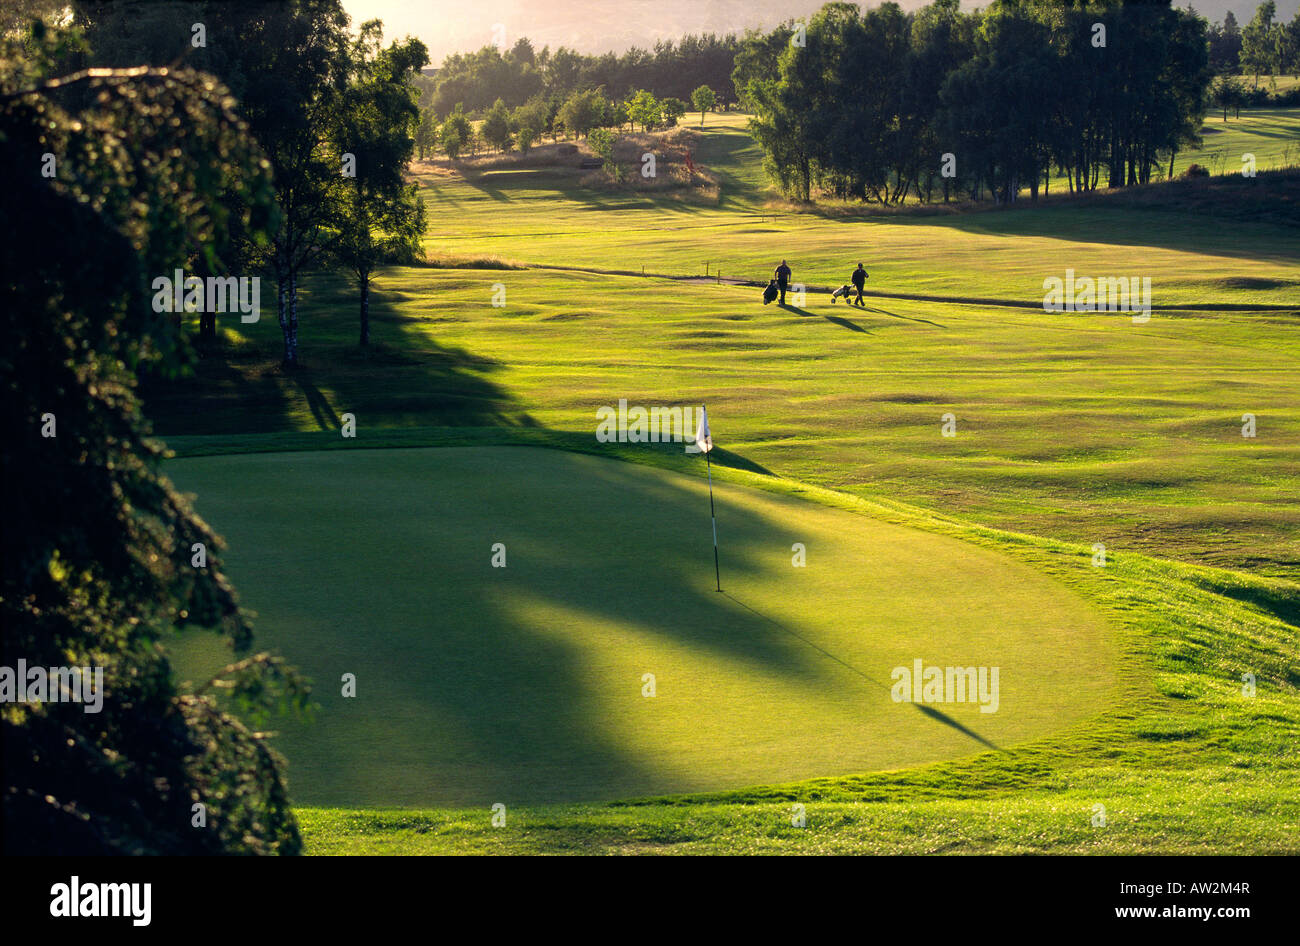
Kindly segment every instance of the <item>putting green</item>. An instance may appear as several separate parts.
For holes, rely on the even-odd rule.
[[[247,606],[257,612],[258,646],[279,651],[313,678],[320,710],[314,723],[284,725],[278,745],[290,761],[290,789],[295,802],[328,805],[477,805],[601,800],[741,786],[915,765],[1007,746],[1063,727],[1103,708],[1113,687],[1116,653],[1105,623],[1063,585],[1007,557],[982,547],[760,490],[715,483],[724,594],[715,591],[706,481],[635,464],[536,448],[487,447],[235,455],[172,461],[168,472],[229,544],[226,565]],[[891,671],[919,659],[926,665],[999,668],[998,708],[988,714],[974,701],[919,706],[890,699]],[[200,634],[174,648],[182,674],[197,677],[226,657]],[[493,543],[506,547],[506,568],[492,567]],[[356,696],[343,698],[341,677],[356,674]],[[806,548],[806,567],[793,566],[795,542]],[[644,696],[646,674],[654,674],[655,697]]]

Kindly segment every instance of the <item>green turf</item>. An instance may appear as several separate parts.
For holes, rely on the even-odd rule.
[[[292,782],[310,852],[1290,852],[1300,851],[1300,651],[1300,419],[1297,414],[1300,231],[1278,222],[1294,216],[1294,188],[1284,176],[1113,200],[951,216],[851,217],[835,206],[797,213],[773,200],[739,116],[710,116],[696,155],[723,181],[717,204],[593,191],[556,172],[450,177],[424,172],[433,266],[385,270],[376,285],[373,347],[356,348],[356,292],[338,277],[309,276],[301,307],[304,368],[281,371],[275,320],[230,329],[189,380],[144,391],[159,431],[197,477],[198,506],[230,540],[235,583],[258,611],[260,642],[279,646],[317,678],[322,717],[313,728],[285,727]],[[808,621],[826,651],[879,658],[862,629],[907,611],[870,609],[839,627],[780,591],[781,582],[815,581],[838,608],[852,610],[882,591],[874,585],[788,567],[794,523],[821,530],[816,548],[858,549],[858,564],[879,562],[880,547],[843,534],[849,535],[907,534],[922,548],[957,542],[961,558],[988,560],[1093,616],[1105,633],[1079,665],[1097,674],[1092,695],[1036,695],[1065,707],[1054,725],[998,719],[1016,732],[977,755],[969,737],[928,717],[909,758],[855,730],[829,659],[776,626]],[[568,548],[523,575],[560,529],[542,505],[510,514],[534,530],[505,573],[524,587],[499,598],[445,576],[488,570],[487,524],[468,506],[447,509],[412,465],[458,451],[386,448],[548,446],[649,464],[606,474],[629,494],[686,499],[689,517],[666,516],[633,536],[658,548],[659,589],[647,591],[613,565],[627,537],[604,529],[599,576],[623,583],[628,600],[558,593]],[[762,626],[743,655],[700,613],[679,626],[665,615],[710,595],[697,463],[676,450],[595,444],[596,409],[622,399],[647,406],[708,402],[720,448],[715,473],[730,498],[772,510],[748,536],[727,532],[752,615],[730,601],[725,617]],[[671,686],[643,701],[634,654],[686,660],[715,667],[721,686],[702,698],[736,703],[738,726],[762,728],[768,741],[724,767],[727,727],[703,730],[720,754],[692,753]],[[869,309],[850,311],[812,293],[802,308],[761,307],[753,289],[656,279],[654,274],[760,277],[783,255],[809,285],[836,285],[858,257],[871,269]],[[1043,313],[1041,279],[1069,269],[1092,275],[1151,275],[1155,310],[1143,325],[1121,315]],[[500,644],[497,663],[398,667],[395,691],[364,689],[396,655],[427,647],[435,620],[469,645]],[[1219,132],[1228,147],[1262,149],[1298,125],[1294,110],[1245,113]],[[360,692],[383,710],[347,719],[336,695],[339,654],[366,666]],[[482,706],[470,681],[508,677],[527,705]],[[485,782],[534,785],[507,796],[509,828],[491,827]],[[828,722],[828,743],[763,722],[812,714]],[[484,718],[493,726],[418,730],[430,698],[441,719]],[[933,583],[896,593],[920,614],[945,602]],[[520,677],[517,646],[563,670],[557,677]],[[558,717],[527,713],[562,691],[583,700]],[[276,519],[307,515],[297,544],[274,533]],[[602,460],[515,449],[586,469],[615,467]],[[491,617],[475,634],[460,603],[469,594]],[[421,502],[428,530],[391,501],[393,491]],[[358,439],[339,438],[341,413],[356,414]],[[461,478],[466,495],[488,492],[487,475]],[[808,828],[788,824],[794,802],[807,805]],[[405,631],[361,636],[379,617]],[[1257,415],[1258,437],[1241,437],[1242,413]],[[369,561],[358,600],[352,559]],[[1092,567],[1093,544],[1107,545],[1108,566]],[[957,415],[956,438],[939,432],[946,412]],[[559,267],[647,272],[643,279]],[[668,574],[688,554],[690,583]],[[1243,694],[1242,673],[1257,675],[1258,695]],[[743,681],[771,687],[769,707]],[[1106,805],[1108,826],[1091,825],[1096,804]],[[507,288],[506,306],[490,305],[496,283]],[[646,801],[646,793],[709,791]],[[791,775],[758,770],[777,759]]]
[[[1239,114],[1229,110],[1226,122],[1221,110],[1210,109],[1202,129],[1203,147],[1179,157],[1175,164],[1175,173],[1180,174],[1193,162],[1209,168],[1212,174],[1241,173],[1244,155],[1253,153],[1257,170],[1300,166],[1300,137],[1296,132],[1296,116],[1300,109],[1292,108],[1243,109]]]
[[[865,504],[839,495],[742,473],[724,473],[768,488],[992,547],[1056,576],[1111,616],[1123,654],[1119,668],[1122,705],[1106,714],[1026,745],[930,766],[608,806],[509,806],[505,825],[494,824],[490,807],[410,810],[305,807],[299,810],[310,854],[442,853],[1291,853],[1300,852],[1300,672],[1295,633],[1300,610],[1300,587],[1126,554],[1094,568],[1085,549],[968,527],[891,505]],[[1254,675],[1257,689],[1248,694],[1240,681],[1243,671]],[[804,828],[791,824],[798,804],[807,818]]]
[[[681,474],[551,450],[483,447],[241,455],[175,461],[170,471],[180,487],[200,494],[199,510],[229,541],[228,567],[248,606],[260,614],[258,638],[318,680],[321,708],[317,723],[287,731],[282,746],[293,766],[298,801],[338,805],[538,803],[710,790],[918,764],[1020,742],[1102,711],[1114,684],[1113,647],[1102,623],[1079,599],[1027,567],[972,544],[722,482],[715,491],[726,572],[723,594],[715,591],[706,484]],[[999,667],[1000,699],[988,714],[973,701],[940,705],[928,713],[890,698],[891,670],[919,658],[929,665]],[[350,671],[358,678],[358,698],[342,699],[334,682]],[[494,542],[506,545],[506,568],[489,565]],[[794,567],[793,543],[804,544],[809,564]],[[645,673],[656,678],[656,697],[642,695]]]
[[[706,402],[713,408],[719,443],[774,473],[867,495],[896,497],[1007,529],[1294,577],[1300,574],[1300,429],[1294,382],[1300,367],[1294,317],[1256,313],[1155,315],[1146,325],[1112,314],[1050,315],[1039,310],[873,301],[864,312],[813,297],[800,312],[758,305],[751,290],[548,271],[402,269],[383,276],[375,305],[374,352],[357,355],[352,291],[340,281],[318,281],[303,306],[306,369],[287,375],[275,368],[278,328],[267,318],[249,332],[250,346],[204,365],[197,391],[207,410],[193,411],[194,387],[184,386],[156,403],[165,435],[337,428],[340,413],[352,411],[365,432],[393,426],[528,425],[592,435],[601,405]],[[1257,417],[1257,437],[1241,437],[1244,413]],[[493,284],[507,286],[507,306],[492,308]],[[941,416],[957,416],[956,437],[941,436]]]

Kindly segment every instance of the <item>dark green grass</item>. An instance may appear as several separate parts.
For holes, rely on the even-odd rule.
[[[762,786],[733,792],[597,806],[508,806],[505,827],[493,827],[490,807],[396,811],[307,808],[300,812],[311,853],[1296,853],[1300,848],[1300,662],[1293,619],[1300,592],[1293,584],[1123,555],[1096,569],[1086,549],[969,527],[890,504],[884,506],[750,474],[724,471],[723,475],[989,546],[1057,577],[1112,619],[1121,649],[1121,706],[1053,735],[1003,751],[907,770]],[[805,807],[807,827],[792,826],[796,803]],[[1256,679],[1254,695],[1244,693],[1242,674]]]
[[[227,539],[226,564],[247,605],[259,613],[259,640],[319,681],[320,714],[312,725],[287,727],[282,741],[300,803],[478,804],[611,799],[900,767],[1024,741],[1104,710],[1114,697],[1114,650],[1104,624],[1075,595],[1031,569],[973,544],[722,481],[714,489],[726,571],[722,594],[714,589],[707,492],[698,477],[552,450],[482,446],[461,448],[250,454],[174,461],[169,471],[180,487],[199,492],[199,510]],[[928,665],[999,667],[998,702],[984,713],[974,699],[921,710],[890,699],[891,670],[920,658]],[[203,680],[226,660],[222,653],[182,647],[181,669]],[[357,675],[358,695],[344,700],[337,683],[345,672]],[[491,567],[494,544],[505,546],[506,567]],[[656,697],[642,695],[645,673],[656,677]],[[792,563],[795,542],[806,549],[805,565]]]

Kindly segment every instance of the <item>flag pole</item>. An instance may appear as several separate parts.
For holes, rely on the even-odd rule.
[[[715,561],[715,579],[717,592],[721,592],[716,519],[711,479],[711,463],[709,455],[712,449],[711,432],[708,436],[709,449],[705,451],[706,457],[706,470],[708,478],[713,536],[713,546]]]

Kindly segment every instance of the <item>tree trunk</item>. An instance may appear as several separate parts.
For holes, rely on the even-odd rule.
[[[287,347],[286,352],[286,366],[295,368],[299,365],[298,350],[297,286],[297,274],[294,270],[290,275],[289,284],[288,307],[288,326],[286,336]]]
[[[362,274],[360,282],[360,345],[365,346],[369,345],[370,336],[369,313],[369,272]]]
[[[279,324],[281,328],[284,342],[284,355],[283,362],[286,366],[290,363],[291,341],[286,309],[286,290],[285,281],[279,266],[277,266],[277,315]]]

